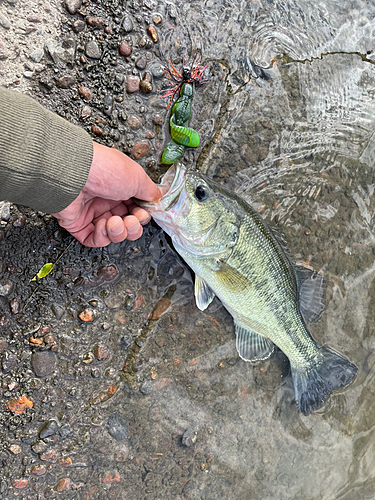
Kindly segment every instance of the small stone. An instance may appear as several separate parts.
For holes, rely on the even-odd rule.
[[[9,451],[13,454],[16,455],[21,453],[22,451],[21,447],[19,445],[13,444],[9,447]]]
[[[100,18],[92,16],[90,16],[86,18],[86,20],[87,24],[95,29],[102,29],[104,26],[104,20]]]
[[[159,114],[157,114],[153,116],[152,121],[155,125],[157,125],[161,126],[163,123],[163,117]]]
[[[135,159],[139,159],[145,156],[149,150],[150,146],[149,142],[145,141],[140,141],[133,146],[132,151],[133,156]]]
[[[11,292],[13,288],[13,284],[9,282],[8,283],[2,284],[0,284],[0,296],[6,296],[11,293]]]
[[[10,29],[11,25],[8,19],[5,17],[1,15],[0,16],[0,24],[3,28],[8,29]]]
[[[162,297],[158,302],[154,308],[152,312],[152,319],[158,319],[168,310],[171,305],[171,301],[169,299]]]
[[[51,307],[53,313],[58,320],[61,319],[65,311],[65,310],[62,306],[55,304],[54,303]]]
[[[72,25],[73,29],[76,33],[79,33],[83,31],[84,30],[86,26],[83,20],[80,19],[76,19],[73,23]]]
[[[6,352],[5,355],[2,360],[1,364],[3,372],[7,373],[15,368],[16,368],[18,362],[17,361],[17,357]]]
[[[104,32],[109,35],[111,35],[113,32],[113,28],[111,26],[107,26],[104,28]]]
[[[46,474],[47,470],[45,466],[41,464],[37,464],[39,465],[34,465],[31,470],[31,474],[35,476],[41,476]]]
[[[105,483],[120,483],[121,479],[120,480],[120,476],[117,472],[116,474],[109,474],[102,479],[102,482]]]
[[[16,297],[12,299],[9,304],[10,306],[11,312],[14,314],[18,314],[20,310],[20,303],[19,301]]]
[[[117,274],[118,274],[117,269],[115,265],[110,265],[106,266],[100,266],[97,272],[97,276],[102,278],[104,282],[105,281],[110,281],[116,278]]]
[[[135,76],[129,75],[126,78],[126,89],[127,93],[133,93],[138,91],[139,89],[140,81],[139,77]]]
[[[0,339],[0,354],[4,353],[9,346],[7,341],[5,339],[1,338]],[[17,361],[16,362],[17,364]]]
[[[97,360],[100,361],[106,360],[109,356],[109,348],[102,344],[97,344],[94,346],[93,353],[94,355]]]
[[[33,402],[24,395],[17,398],[8,401],[6,405],[9,410],[15,415],[21,415],[25,413],[27,408],[33,408]]]
[[[34,444],[31,446],[31,450],[36,454],[39,454],[45,452],[45,451],[48,447],[48,445],[42,441],[39,440]]]
[[[133,115],[129,117],[128,122],[129,126],[136,129],[140,128],[142,124],[141,125],[141,121],[135,116]]]
[[[196,443],[197,437],[197,432],[193,427],[189,427],[184,433],[182,437],[182,444],[187,447],[189,447]]]
[[[150,93],[153,89],[152,84],[144,80],[143,79],[140,83],[140,88],[141,92],[146,94]]]
[[[58,483],[55,488],[56,491],[64,491],[69,487],[70,483],[70,479],[68,478],[62,478]]]
[[[45,461],[52,461],[56,459],[56,451],[52,449],[50,449],[40,454],[39,455],[40,460]]]
[[[44,50],[40,48],[39,48],[35,50],[30,54],[30,57],[34,62],[39,63],[42,59],[44,55]]]
[[[93,96],[91,89],[86,86],[80,86],[78,89],[78,91],[81,97],[86,100],[91,100]]]
[[[154,63],[149,69],[151,72],[154,78],[160,78],[164,76],[164,73],[161,65],[159,64],[161,63]]]
[[[88,42],[87,43],[85,47],[85,52],[86,56],[91,58],[94,59],[100,59],[100,58],[102,54],[100,49],[98,45],[95,41],[92,40]]]
[[[161,23],[162,21],[162,16],[160,14],[156,13],[152,16],[152,20],[155,25],[156,23],[156,25]]]
[[[59,429],[59,433],[62,438],[64,438],[71,434],[73,431],[73,430],[68,422],[67,424],[62,425]]]
[[[141,48],[145,47],[147,45],[148,39],[147,40],[146,36],[141,37],[138,41],[138,46]]]
[[[33,71],[27,70],[29,71],[24,71],[23,76],[26,78],[31,79],[33,77],[34,73]]]
[[[107,95],[104,99],[103,106],[103,111],[106,116],[111,116],[113,109],[113,98],[111,95]]]
[[[111,436],[117,441],[123,441],[127,437],[128,433],[128,423],[125,417],[117,413],[111,414],[108,419],[108,431]]]
[[[129,16],[125,16],[122,27],[123,27],[124,31],[127,33],[131,32],[133,29],[133,23],[130,17]]]
[[[136,68],[140,70],[144,70],[145,69],[147,64],[147,60],[145,56],[143,55],[136,60],[135,64]]]
[[[17,489],[23,489],[27,487],[29,483],[30,482],[26,479],[20,478],[21,479],[16,479],[12,481],[12,486]]]
[[[0,60],[6,60],[8,58],[8,54],[7,50],[5,46],[1,41],[0,43]]]
[[[50,351],[43,351],[39,352],[34,352],[31,356],[31,366],[34,372],[37,377],[45,377],[50,375],[55,371],[57,361],[55,352]]]
[[[15,219],[13,223],[13,227],[21,227],[25,226],[26,222],[26,218],[23,215],[19,214],[16,219]]]
[[[154,43],[156,43],[158,40],[157,32],[154,26],[150,26],[147,28],[147,32],[151,38]]]
[[[27,16],[27,21],[33,23],[40,23],[41,21],[41,17],[35,14],[31,14]]]
[[[57,87],[64,89],[67,89],[72,86],[75,82],[75,77],[72,75],[66,75],[57,79],[56,82]]]
[[[86,308],[79,314],[79,318],[84,322],[92,322],[94,319],[94,313],[92,309],[88,308]]]
[[[80,113],[80,118],[83,120],[85,120],[91,116],[92,112],[91,108],[88,106],[86,105],[82,107]]]
[[[93,133],[97,136],[99,136],[103,134],[104,132],[101,128],[96,125],[93,125],[91,129]]]
[[[124,57],[128,57],[131,55],[132,51],[131,47],[124,41],[122,41],[119,47],[119,51],[120,55]]]
[[[42,439],[55,435],[57,433],[58,429],[57,423],[53,420],[48,420],[42,427],[39,432],[39,437]]]
[[[81,7],[82,3],[82,0],[65,0],[65,4],[66,8],[71,15],[72,15],[76,14]]]
[[[148,380],[146,380],[142,385],[140,388],[140,392],[144,395],[149,395],[152,391],[154,387],[154,383],[152,381]]]
[[[2,202],[2,204],[0,204],[0,216],[1,220],[8,222],[10,218],[11,208],[11,203],[9,202]]]

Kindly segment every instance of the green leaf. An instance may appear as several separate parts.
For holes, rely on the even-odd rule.
[[[29,281],[36,281],[36,278],[40,279],[45,277],[46,276],[53,270],[54,266],[54,264],[52,263],[46,263],[46,264],[42,266],[42,267],[36,275]]]

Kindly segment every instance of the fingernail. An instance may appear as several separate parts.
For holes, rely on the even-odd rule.
[[[147,217],[147,218],[141,221],[140,222],[141,225],[144,225],[148,223],[151,219],[151,217]]]
[[[138,226],[139,228],[138,224],[134,224],[130,226],[127,229],[128,234],[132,235],[133,234],[137,233],[138,231]]]
[[[111,229],[111,233],[115,236],[116,236],[120,235],[123,231],[124,229],[122,224],[121,223],[117,225],[116,225]]]

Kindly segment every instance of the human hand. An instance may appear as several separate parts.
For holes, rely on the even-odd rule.
[[[103,247],[112,242],[117,243],[126,239],[131,240],[137,240],[143,233],[142,225],[146,224],[151,218],[147,211],[137,205],[132,197],[147,201],[156,201],[162,196],[158,187],[147,175],[140,165],[119,151],[93,142],[93,159],[88,178],[84,187],[76,199],[65,209],[52,215],[57,218],[59,225],[64,228],[83,244],[90,247]]]

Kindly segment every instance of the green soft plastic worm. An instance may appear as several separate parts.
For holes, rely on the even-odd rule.
[[[171,139],[163,152],[161,160],[161,164],[172,164],[183,156],[185,147],[197,147],[200,141],[198,133],[194,129],[187,127],[192,113],[192,108],[193,86],[189,83],[184,83],[181,88],[179,98],[173,106],[170,119]]]

